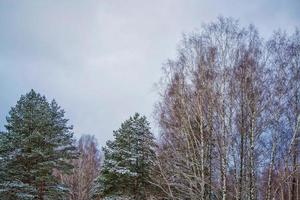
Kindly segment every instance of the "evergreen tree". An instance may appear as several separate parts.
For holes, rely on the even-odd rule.
[[[96,180],[93,192],[93,196],[110,197],[120,197],[132,199],[145,199],[150,188],[148,181],[150,177],[151,168],[153,165],[155,154],[154,150],[155,144],[153,135],[150,131],[149,122],[147,121],[145,116],[140,116],[137,112],[134,116],[125,121],[117,131],[114,131],[115,140],[106,142],[106,146],[103,150],[105,158],[100,175]]]
[[[68,190],[59,181],[53,174],[54,170],[58,170],[65,173],[69,172],[72,167],[67,160],[75,158],[77,154],[73,139],[72,127],[67,124],[68,120],[64,118],[64,110],[60,108],[54,100],[49,104],[45,97],[32,90],[28,94],[22,95],[16,106],[11,109],[7,118],[7,124],[5,125],[7,132],[2,134],[0,140],[0,156],[1,160],[0,171],[0,199],[7,200],[24,199],[36,199],[40,200],[55,199],[66,199]]]

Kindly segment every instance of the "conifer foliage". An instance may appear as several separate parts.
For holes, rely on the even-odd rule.
[[[154,137],[150,130],[149,123],[145,116],[140,116],[137,112],[134,116],[125,121],[117,131],[114,131],[114,141],[108,141],[105,148],[103,148],[105,159],[101,171],[100,176],[97,178],[93,192],[94,197],[119,197],[131,199],[146,199],[147,196],[150,189],[150,185],[148,182],[150,179],[150,171],[154,161],[155,155],[154,149],[155,147]]]
[[[67,161],[76,157],[77,154],[73,139],[72,126],[67,125],[68,120],[64,118],[64,110],[60,108],[54,100],[51,103],[47,102],[46,98],[33,90],[28,93],[21,96],[15,107],[12,107],[7,118],[6,132],[1,134],[0,143],[0,157],[1,161],[0,170],[0,199],[6,200],[25,199],[36,199],[40,200],[55,199],[67,199],[68,189],[60,184],[59,180],[53,175],[53,171],[56,170],[66,173],[73,167]]]

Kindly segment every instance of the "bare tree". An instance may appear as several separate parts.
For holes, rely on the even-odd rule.
[[[277,156],[278,160],[272,159],[271,166],[269,170],[269,178],[267,196],[268,199],[299,199],[299,189],[298,185],[299,175],[299,131],[300,99],[299,101],[300,88],[299,84],[300,80],[300,35],[297,29],[294,34],[289,36],[285,33],[279,31],[274,33],[272,39],[268,41],[268,48],[270,56],[270,65],[274,71],[273,74],[273,105],[274,103],[273,114],[274,118],[273,121],[275,140],[273,144],[273,154]],[[277,185],[272,187],[271,182],[275,177],[275,174],[280,181],[273,183]],[[277,171],[274,167],[277,166]]]
[[[287,38],[283,35],[275,35],[270,41],[266,42],[260,38],[258,32],[252,25],[247,28],[241,28],[235,20],[228,18],[219,18],[217,22],[209,24],[203,26],[202,31],[185,35],[178,51],[178,58],[167,62],[164,67],[165,76],[162,80],[161,100],[157,106],[158,120],[162,130],[161,141],[155,173],[158,178],[152,183],[163,191],[159,195],[172,199],[264,199],[289,199],[293,200],[299,198],[299,125],[297,121],[299,117],[299,77],[300,71],[299,62],[299,31]]]
[[[62,182],[67,185],[70,189],[70,200],[89,200],[89,195],[94,180],[97,176],[99,174],[101,157],[96,138],[90,135],[82,135],[78,142],[78,150],[80,154],[78,159],[72,161],[74,166],[73,173],[69,175],[60,175]]]

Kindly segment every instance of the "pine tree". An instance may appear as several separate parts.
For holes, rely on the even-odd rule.
[[[53,175],[54,170],[58,170],[65,173],[69,172],[72,167],[67,160],[75,158],[77,154],[73,139],[72,127],[67,124],[68,120],[64,118],[64,110],[60,108],[54,100],[49,104],[45,97],[32,90],[28,94],[22,95],[16,106],[11,109],[7,118],[6,133],[1,134],[0,145],[0,157],[2,161],[0,167],[0,198],[4,200],[27,199],[36,199],[40,200],[53,199],[66,199],[68,190],[65,186],[60,184],[59,180]]]
[[[150,131],[149,121],[148,123],[145,116],[140,116],[137,112],[134,116],[125,121],[117,131],[114,131],[115,140],[106,142],[106,146],[103,150],[105,158],[100,174],[95,183],[93,194],[95,196],[115,198],[119,197],[131,199],[145,199],[150,188],[149,183],[151,168],[153,165],[155,154],[154,150],[155,144],[153,135]]]

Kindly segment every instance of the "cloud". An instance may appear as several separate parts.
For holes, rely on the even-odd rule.
[[[273,29],[281,28],[290,30],[299,25],[300,15],[298,11],[300,6],[297,1],[264,0],[244,1],[231,0],[227,1],[166,0],[140,1],[125,1],[118,0],[106,1],[62,1],[58,2],[50,1],[1,1],[0,6],[0,79],[0,128],[5,124],[5,117],[8,113],[10,106],[14,105],[20,96],[33,88],[45,95],[50,99],[55,98],[65,110],[77,136],[81,134],[95,134],[102,146],[106,140],[112,138],[112,131],[118,128],[121,122],[137,111],[150,117],[153,110],[153,105],[157,99],[157,95],[153,88],[153,84],[159,80],[162,65],[167,59],[176,55],[176,47],[181,38],[181,33],[190,32],[200,27],[203,22],[210,22],[220,15],[237,17],[243,25],[254,23],[265,36],[270,35]]]

